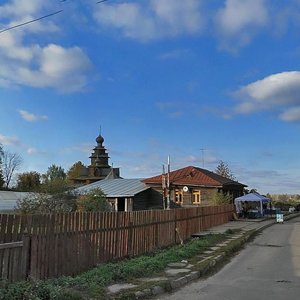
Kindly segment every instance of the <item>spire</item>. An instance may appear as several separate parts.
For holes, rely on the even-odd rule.
[[[101,134],[101,124],[100,127],[98,138],[97,136],[96,141],[99,147],[100,146],[101,146],[101,148],[104,141],[104,139]]]

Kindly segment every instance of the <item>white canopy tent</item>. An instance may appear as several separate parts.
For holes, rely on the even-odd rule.
[[[239,214],[242,210],[242,203],[245,202],[258,202],[259,204],[259,211],[262,216],[263,214],[263,204],[268,203],[272,200],[270,199],[257,193],[250,193],[243,196],[237,198],[236,197],[234,201],[236,208],[236,209]]]

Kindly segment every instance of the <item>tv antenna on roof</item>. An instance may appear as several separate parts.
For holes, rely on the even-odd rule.
[[[202,168],[204,168],[204,151],[208,150],[203,148],[202,148],[200,149],[202,152]]]

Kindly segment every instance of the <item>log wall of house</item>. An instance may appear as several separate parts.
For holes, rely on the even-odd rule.
[[[157,209],[161,209],[163,208],[162,199],[162,194],[152,188],[147,190],[136,195],[135,196],[133,202],[133,210],[135,211],[140,210]]]
[[[241,196],[244,195],[244,187],[239,187],[231,185],[227,185],[225,186],[224,186],[222,190],[223,190],[224,193],[228,193],[233,196],[233,199]]]

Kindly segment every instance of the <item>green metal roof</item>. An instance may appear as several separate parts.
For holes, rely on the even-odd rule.
[[[76,193],[83,194],[97,188],[99,188],[103,191],[107,198],[133,197],[137,194],[151,188],[148,186],[139,179],[130,179],[118,178],[116,179],[106,179],[95,182],[78,188],[74,190]]]

